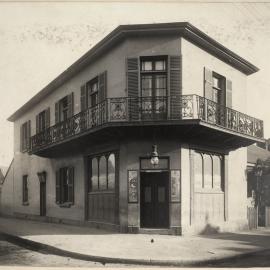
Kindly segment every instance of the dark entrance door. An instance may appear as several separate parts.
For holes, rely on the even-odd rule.
[[[148,228],[168,228],[169,226],[169,178],[168,172],[142,172],[141,175],[141,227]]]
[[[46,182],[40,182],[40,216],[45,216],[46,214]]]

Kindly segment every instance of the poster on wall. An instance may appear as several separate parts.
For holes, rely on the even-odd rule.
[[[138,201],[138,171],[134,170],[129,170],[128,173],[128,191],[129,203],[137,203]]]
[[[171,201],[174,202],[180,202],[180,170],[171,170]]]

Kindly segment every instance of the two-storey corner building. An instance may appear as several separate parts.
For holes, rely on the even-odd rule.
[[[258,70],[255,66],[226,48],[189,23],[166,23],[164,24],[128,25],[119,26],[12,115],[8,119],[14,123],[14,162],[13,167],[14,215],[35,218],[42,216],[44,220],[108,227],[123,232],[139,232],[150,231],[174,234],[197,233],[210,226],[222,230],[237,230],[247,225],[246,184],[245,172],[247,160],[246,146],[263,140],[263,122],[246,114],[246,77]]]

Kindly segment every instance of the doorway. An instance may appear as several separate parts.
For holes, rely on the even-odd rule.
[[[46,216],[46,182],[40,182],[40,216]]]
[[[159,171],[157,172],[141,172],[141,194],[140,198],[141,203],[141,207],[140,211],[141,215],[141,228],[169,228],[169,172],[163,172]]]

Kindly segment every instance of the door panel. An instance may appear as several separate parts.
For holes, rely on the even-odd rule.
[[[156,172],[152,173],[141,173],[141,227],[152,228],[168,228],[169,224],[169,193],[168,186],[169,178],[167,172]]]

